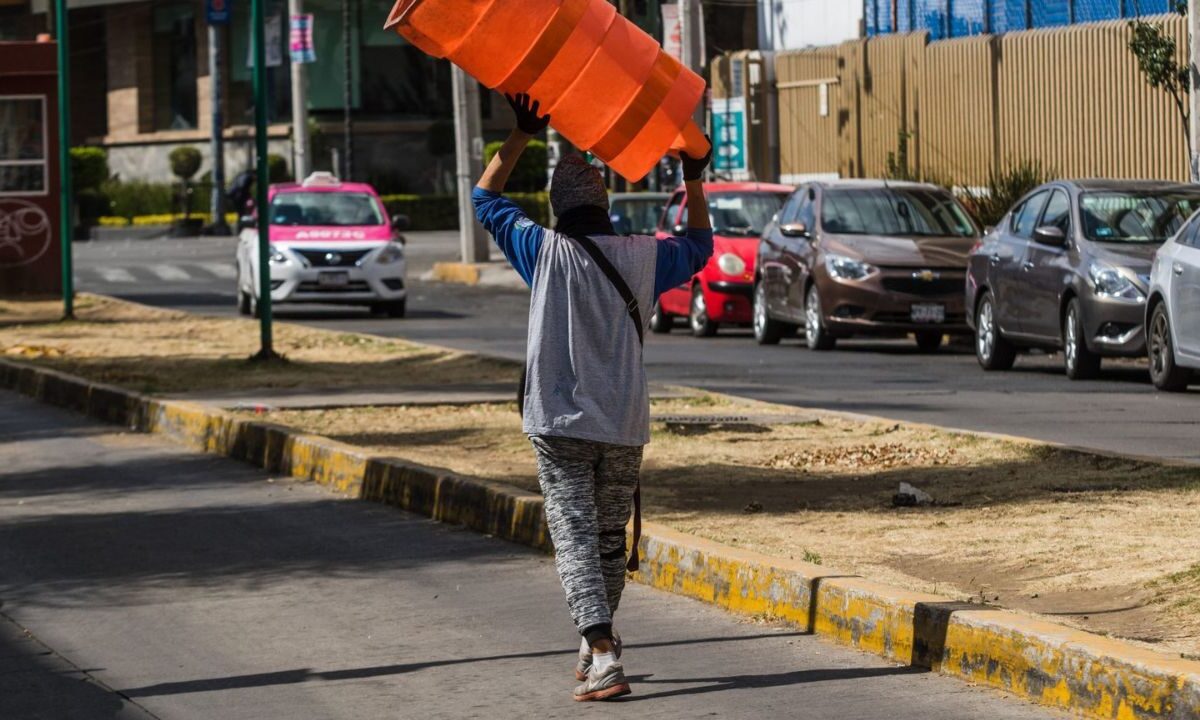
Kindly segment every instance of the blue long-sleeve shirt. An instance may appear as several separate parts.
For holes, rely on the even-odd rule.
[[[477,215],[515,269],[531,288],[526,393],[524,399],[524,429],[527,434],[567,437],[626,446],[644,445],[649,442],[649,394],[638,333],[617,290],[583,248],[573,240],[536,224],[513,202],[496,193],[476,188],[473,199]],[[647,236],[591,236],[592,240],[620,274],[637,299],[644,325],[649,319],[650,310],[661,293],[683,283],[704,267],[714,250],[711,230],[689,230],[686,236],[660,240]]]

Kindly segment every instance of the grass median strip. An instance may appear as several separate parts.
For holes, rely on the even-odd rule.
[[[1041,613],[1084,628],[1151,643],[1158,648],[1193,653],[1200,649],[1200,609],[1195,602],[1200,539],[1185,530],[1200,521],[1200,475],[1195,470],[1106,458],[1041,445],[962,435],[916,425],[854,421],[810,411],[808,420],[769,422],[771,416],[796,419],[797,409],[706,394],[699,397],[654,401],[654,415],[672,417],[672,423],[656,423],[646,462],[645,485],[648,517],[681,531],[771,555],[815,562],[901,587]],[[147,392],[241,388],[413,384],[513,379],[512,365],[386,339],[278,324],[279,346],[293,362],[264,368],[245,362],[257,338],[251,321],[199,317],[84,296],[78,322],[56,323],[56,304],[0,303],[0,351],[10,357]],[[470,405],[271,412],[266,419],[386,455],[537,490],[532,458],[512,405]],[[932,507],[894,507],[893,496],[904,481],[932,495]],[[705,423],[705,418],[755,418],[755,423]]]

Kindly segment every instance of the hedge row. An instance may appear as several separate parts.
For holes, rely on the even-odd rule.
[[[428,230],[449,230],[458,228],[458,206],[457,197],[453,195],[385,195],[382,199],[390,215],[403,214],[409,217],[411,229],[415,231]],[[506,195],[524,209],[532,220],[541,225],[548,225],[550,218],[548,200],[548,193],[510,193]]]

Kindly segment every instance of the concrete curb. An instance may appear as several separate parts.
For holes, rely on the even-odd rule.
[[[427,279],[439,282],[461,284],[473,286],[491,287],[524,290],[528,287],[513,268],[506,262],[471,263],[455,262],[437,262],[427,276]]]
[[[889,587],[806,563],[770,557],[686,535],[654,523],[646,523],[641,546],[644,567],[634,578],[651,586],[714,604],[739,614],[777,618],[836,641],[902,663],[998,688],[1037,703],[1098,718],[1179,720],[1200,717],[1200,662],[1183,660],[1121,642],[1007,612]],[[228,412],[181,401],[163,400],[12,361],[0,360],[0,387],[135,430],[158,433],[199,450],[217,453],[300,479],[317,482],[362,499],[381,502],[546,551],[551,549],[540,496],[505,484],[466,477],[393,458],[371,456],[354,447],[273,424],[235,417]]]

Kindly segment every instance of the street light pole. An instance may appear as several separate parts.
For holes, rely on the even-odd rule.
[[[489,259],[489,251],[484,230],[476,218],[471,197],[475,184],[482,173],[482,140],[478,83],[457,66],[452,66],[452,91],[454,102],[457,189],[459,210],[460,243],[462,261],[467,263],[484,262]]]
[[[213,235],[230,235],[230,230],[224,218],[224,189],[225,185],[223,143],[223,124],[221,62],[222,45],[221,28],[218,24],[210,20],[208,25],[210,93],[211,105],[211,131],[210,150],[212,157],[212,187],[210,205],[211,222],[210,229]]]
[[[292,109],[294,169],[294,176],[298,182],[310,174],[310,142],[308,124],[308,97],[305,65],[292,57],[290,68],[292,92]],[[303,13],[302,0],[288,0],[289,14],[289,29],[293,20]]]
[[[63,306],[63,320],[74,319],[73,256],[72,242],[74,229],[74,201],[72,187],[70,101],[70,62],[67,0],[56,0],[55,11],[58,64],[58,97],[60,186],[61,222],[60,238],[61,248]]]
[[[253,85],[254,89],[256,160],[256,196],[255,205],[257,213],[259,288],[257,306],[260,316],[261,347],[254,359],[267,360],[277,358],[273,348],[270,262],[268,187],[267,86],[266,69],[264,0],[252,0],[252,39],[254,63]]]
[[[352,34],[352,23],[351,0],[342,0],[344,63],[344,166],[343,179],[349,181],[353,179],[353,129],[352,110],[353,94],[352,73],[353,69]]]

